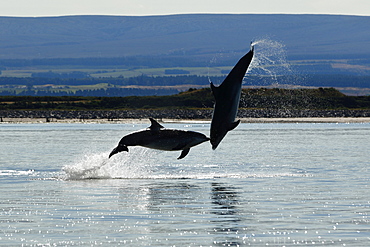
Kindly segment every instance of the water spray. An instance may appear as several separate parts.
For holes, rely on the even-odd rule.
[[[277,76],[285,75],[289,75],[293,74],[291,66],[287,60],[287,57],[285,47],[283,43],[266,38],[251,42],[253,43],[250,45],[255,47],[255,52],[254,57],[248,71],[248,74],[252,74],[261,78],[265,78],[272,79],[274,84],[278,84]]]

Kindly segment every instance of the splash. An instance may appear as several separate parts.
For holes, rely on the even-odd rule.
[[[0,176],[30,176],[36,173],[35,172],[34,170],[33,170],[0,170]]]
[[[147,149],[131,148],[129,153],[124,152],[124,153],[114,156],[110,159],[108,158],[109,152],[94,154],[85,154],[70,165],[64,166],[62,170],[65,172],[65,180],[99,179],[130,178],[139,178],[148,177],[149,170],[148,169],[149,160],[153,153]]]
[[[263,76],[268,76],[276,80],[277,76],[281,75],[285,75],[292,74],[292,69],[290,64],[287,60],[287,57],[285,47],[283,43],[266,38],[252,42],[251,45],[255,47],[255,54],[252,62],[249,68],[248,72],[251,73]]]
[[[281,87],[281,84],[289,84],[294,85],[301,80],[300,77],[297,77],[297,73],[293,68],[292,64],[288,62],[286,48],[282,42],[276,41],[269,38],[260,38],[249,44],[255,48],[254,56],[250,65],[247,71],[248,77],[243,83],[243,85],[262,86],[267,86],[274,85],[274,87]],[[220,72],[213,68],[220,65],[219,60],[229,58],[229,54],[225,54],[221,52],[210,60],[208,67],[208,80],[211,81],[211,77]],[[216,81],[216,84],[221,83],[221,81]]]

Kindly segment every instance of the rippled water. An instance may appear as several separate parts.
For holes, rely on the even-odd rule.
[[[117,124],[0,124],[0,246],[115,246],[119,245],[136,246],[291,246],[295,245],[370,246],[370,210],[369,163],[370,124],[242,124],[228,134],[215,152],[207,142],[194,147],[185,159],[177,160],[180,152],[165,152],[130,146],[130,152],[117,154],[108,160],[107,156],[124,134],[147,127],[147,125]],[[166,127],[194,130],[209,135],[209,124],[165,124]]]

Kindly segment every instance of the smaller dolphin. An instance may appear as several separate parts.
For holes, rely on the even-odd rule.
[[[165,128],[152,118],[149,118],[151,122],[151,126],[149,128],[136,132],[127,135],[122,138],[119,143],[117,147],[113,149],[111,153],[109,154],[109,158],[115,154],[124,151],[128,151],[128,146],[141,146],[154,149],[169,151],[175,151],[182,150],[181,154],[178,159],[184,158],[189,152],[191,147],[195,146],[202,143],[211,140],[207,137],[204,134],[192,131],[179,130],[175,129],[167,129]]]
[[[216,87],[211,81],[210,85],[215,99],[215,104],[211,123],[210,134],[210,141],[212,145],[212,149],[215,150],[227,133],[228,131],[232,130],[237,127],[241,120],[235,121],[235,117],[236,117],[240,99],[242,83],[243,79],[252,60],[254,53],[253,45],[250,51],[240,59],[225,79],[220,86]]]

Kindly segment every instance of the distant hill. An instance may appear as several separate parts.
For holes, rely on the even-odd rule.
[[[212,109],[214,104],[214,99],[210,89],[191,89],[185,92],[168,96],[152,96],[140,97],[136,96],[126,97],[46,97],[17,96],[19,97],[6,96],[0,97],[0,117],[3,110],[89,110],[136,109]],[[240,108],[261,109],[269,109],[302,110],[307,109],[324,110],[335,109],[340,110],[347,109],[360,110],[366,110],[370,109],[370,96],[354,97],[356,96],[347,96],[332,88],[304,89],[243,89],[241,97]]]
[[[144,56],[152,55],[165,56],[184,56],[212,58],[217,53],[231,54],[236,52],[235,57],[248,50],[250,42],[268,37],[285,45],[288,57],[297,58],[347,58],[368,58],[370,54],[370,16],[316,15],[240,14],[242,15],[218,14],[188,14],[186,15],[151,16],[79,16],[45,17],[30,18],[26,17],[0,17],[0,59],[71,58],[102,57]]]
[[[370,91],[370,16],[320,15],[244,14],[186,14],[182,15],[152,16],[72,16],[31,18],[27,17],[0,17],[0,95],[75,95],[112,96],[139,95],[137,86],[147,87],[139,94],[147,96],[150,92],[157,95],[170,94],[183,90],[185,84],[191,87],[207,87],[210,79],[217,84],[222,82],[224,77],[239,58],[249,50],[251,42],[255,43],[255,56],[249,70],[250,75],[244,86],[279,86],[295,88],[297,85],[317,87],[335,87],[350,95],[368,95]],[[165,89],[147,88],[160,85],[174,87]],[[82,85],[92,85],[87,88]]]

